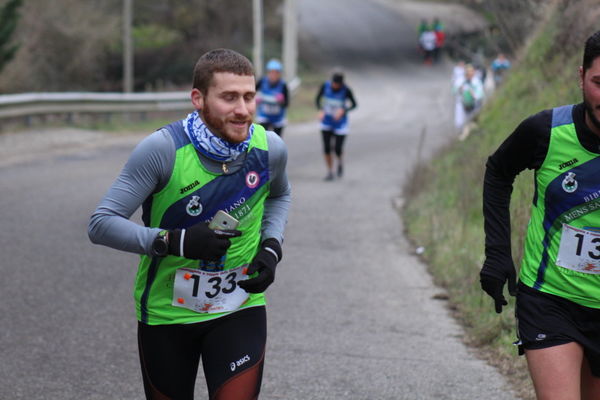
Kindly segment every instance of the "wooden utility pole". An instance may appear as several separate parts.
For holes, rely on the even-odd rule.
[[[130,93],[128,92],[133,92],[133,48],[132,31],[133,9],[133,0],[123,0],[123,92]]]
[[[284,0],[284,16],[283,21],[284,25],[283,30],[283,49],[282,49],[284,69],[284,77],[293,90],[299,83],[297,76],[298,41],[297,38],[297,19],[296,0]]]
[[[263,72],[263,0],[253,0],[253,37],[254,41],[253,52],[253,62],[255,70],[256,76],[258,77],[262,76]]]

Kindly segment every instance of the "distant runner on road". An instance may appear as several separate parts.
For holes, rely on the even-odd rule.
[[[480,276],[482,289],[494,299],[496,312],[500,313],[507,303],[502,289],[507,281],[509,294],[516,295],[516,312],[520,354],[524,352],[538,399],[600,399],[600,30],[587,39],[579,73],[583,102],[542,111],[524,120],[488,160],[484,182],[483,205],[486,240],[486,257]],[[526,168],[535,170],[535,190],[518,285],[511,252],[510,221],[509,206],[514,178]]]
[[[330,181],[334,179],[334,167],[333,158],[331,154],[331,146],[332,138],[334,141],[334,149],[337,160],[337,176],[342,178],[343,172],[343,146],[346,136],[349,132],[348,111],[356,108],[357,104],[351,89],[344,82],[344,74],[338,71],[333,73],[332,78],[322,84],[316,98],[316,105],[319,110],[319,117],[322,136],[325,161],[327,169],[327,173],[325,180]]]
[[[267,74],[258,81],[256,86],[257,94],[256,98],[257,104],[257,112],[256,121],[268,130],[272,130],[280,136],[283,134],[283,129],[287,123],[286,118],[286,111],[289,104],[288,88],[286,82],[282,79],[281,75],[283,67],[279,60],[273,59],[267,63],[266,68]]]
[[[281,247],[290,201],[290,187],[286,174],[287,149],[278,135],[252,123],[255,111],[255,83],[253,66],[247,58],[232,50],[218,49],[202,55],[195,66],[191,101],[195,110],[184,119],[173,123],[149,135],[134,149],[122,171],[91,217],[88,232],[92,242],[141,255],[134,292],[138,323],[139,356],[147,399],[192,399],[198,367],[201,358],[211,400],[249,400],[258,398],[261,385],[266,339],[265,289],[274,281],[276,266],[283,256]],[[143,211],[142,226],[128,219],[141,206]]]

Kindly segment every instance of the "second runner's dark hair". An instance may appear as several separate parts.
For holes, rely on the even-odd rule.
[[[584,53],[582,66],[584,71],[589,69],[594,61],[600,54],[600,31],[597,31],[588,38],[585,43]]]

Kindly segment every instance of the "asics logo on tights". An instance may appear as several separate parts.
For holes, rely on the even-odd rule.
[[[231,371],[235,371],[236,368],[241,366],[247,362],[251,360],[250,359],[249,355],[245,355],[244,357],[234,362],[232,362],[230,363],[230,367]]]

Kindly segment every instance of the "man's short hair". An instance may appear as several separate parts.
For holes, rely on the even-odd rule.
[[[582,66],[584,71],[590,68],[594,61],[600,54],[600,31],[597,31],[588,38],[585,43],[584,53]]]
[[[208,89],[212,84],[214,73],[221,72],[229,72],[237,75],[246,76],[254,76],[254,70],[253,66],[249,59],[237,52],[229,49],[219,48],[210,51],[201,56],[194,67],[193,78],[193,88],[200,90],[203,94],[207,93]]]
[[[343,84],[344,80],[344,76],[342,72],[338,71],[337,71],[332,74],[332,82],[335,83],[339,84]]]

